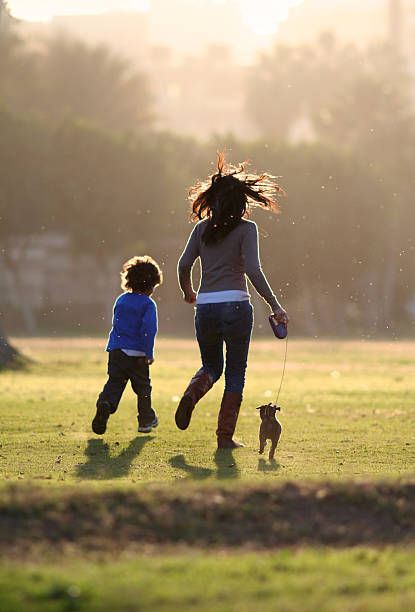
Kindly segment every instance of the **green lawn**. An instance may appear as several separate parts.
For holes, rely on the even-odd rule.
[[[110,419],[107,433],[102,437],[95,436],[90,429],[97,394],[105,381],[106,355],[103,350],[104,341],[82,339],[74,340],[20,339],[15,343],[35,361],[25,372],[1,372],[0,451],[0,479],[57,482],[73,485],[83,481],[98,481],[106,486],[147,481],[237,479],[284,479],[366,477],[398,477],[415,471],[415,343],[381,343],[290,341],[286,376],[281,396],[283,432],[274,465],[258,455],[259,416],[254,407],[273,399],[280,380],[284,350],[284,342],[255,342],[251,350],[246,389],[237,430],[237,438],[246,443],[246,448],[234,452],[232,466],[215,453],[215,427],[224,382],[220,381],[197,406],[190,428],[185,432],[177,431],[174,422],[174,413],[178,398],[199,363],[196,345],[190,341],[159,340],[152,370],[154,406],[160,418],[160,427],[150,435],[137,434],[135,399],[131,389],[127,390],[117,413]]]
[[[159,340],[152,372],[154,406],[160,419],[160,427],[150,435],[137,434],[135,396],[129,388],[104,437],[95,436],[90,429],[96,397],[107,376],[103,339],[15,339],[14,343],[33,361],[26,370],[0,372],[0,608],[1,612],[88,610],[350,611],[415,610],[415,342],[389,342],[289,341],[287,371],[281,396],[283,433],[274,463],[258,455],[259,405],[273,400],[280,381],[285,344],[279,341],[257,341],[252,344],[245,396],[236,435],[247,446],[232,452],[216,452],[215,428],[223,384],[222,380],[197,406],[190,429],[181,433],[174,426],[174,412],[180,395],[200,362],[196,345],[190,341]]]
[[[20,612],[24,610],[48,612],[75,610],[103,611],[108,610],[126,611],[149,610],[262,611],[377,612],[395,610],[409,611],[415,609],[415,558],[414,551],[356,549],[351,551],[302,550],[298,551],[284,550],[274,553],[232,555],[225,552],[214,555],[210,554],[189,553],[185,555],[157,556],[144,555],[140,559],[93,564],[82,561],[68,561],[64,568],[48,564],[40,569],[37,564],[27,563],[23,566],[0,567],[0,607],[3,612]]]

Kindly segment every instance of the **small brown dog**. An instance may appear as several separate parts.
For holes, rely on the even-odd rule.
[[[260,406],[256,409],[260,410],[260,416],[262,421],[260,426],[259,437],[260,447],[259,454],[263,454],[268,439],[271,440],[271,447],[269,453],[269,460],[273,460],[275,451],[282,431],[282,426],[276,418],[275,414],[280,408],[270,403],[266,405]]]

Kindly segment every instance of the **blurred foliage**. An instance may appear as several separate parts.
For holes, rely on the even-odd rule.
[[[145,77],[127,77],[130,69],[102,48],[92,49],[65,38],[47,40],[38,49],[29,49],[10,29],[1,35],[0,124],[0,235],[3,261],[15,275],[16,286],[22,283],[18,261],[10,255],[18,242],[22,250],[29,236],[52,232],[68,237],[68,256],[77,261],[86,255],[93,264],[89,290],[93,295],[97,281],[109,287],[103,298],[110,305],[117,271],[124,258],[147,251],[164,267],[165,283],[156,293],[160,303],[161,331],[175,333],[192,328],[188,308],[183,308],[176,280],[176,263],[190,230],[186,192],[189,186],[214,171],[216,149],[228,145],[230,161],[254,160],[256,168],[281,175],[280,183],[288,192],[280,217],[261,211],[251,213],[261,229],[263,265],[272,285],[290,312],[295,330],[312,335],[354,332],[367,336],[393,328],[410,329],[409,302],[414,299],[410,282],[415,272],[413,235],[414,119],[408,96],[409,81],[403,68],[386,48],[364,51],[338,46],[334,39],[325,34],[313,48],[276,48],[274,52],[263,56],[253,70],[247,104],[265,134],[254,142],[242,142],[230,134],[213,136],[209,142],[142,129],[152,110]],[[313,143],[288,144],[289,128],[303,113],[309,117],[317,138]],[[35,317],[25,300],[25,326],[30,330]],[[77,296],[76,277],[68,278]],[[258,311],[258,321],[265,321],[265,312]]]
[[[152,97],[147,75],[132,70],[128,62],[115,54],[104,45],[90,46],[65,34],[61,34],[27,43],[20,37],[17,27],[10,24],[0,28],[0,100],[17,111],[26,112],[34,110],[47,114],[52,118],[59,118],[63,115],[68,114],[100,123],[108,129],[129,131],[149,128],[153,119],[151,108]]]
[[[394,139],[408,140],[408,129],[412,134],[412,147],[414,123],[411,95],[412,84],[403,60],[391,46],[379,43],[363,50],[349,44],[340,45],[332,34],[323,32],[315,43],[296,47],[281,44],[277,44],[272,51],[261,55],[257,63],[250,68],[247,83],[247,110],[251,118],[265,136],[276,138],[288,138],[299,119],[309,119],[315,139],[330,143],[337,148],[380,153],[378,145],[388,144],[383,152],[386,158]]]
[[[262,54],[256,65],[251,68],[247,86],[247,109],[266,139],[289,138],[302,120],[307,122],[307,138],[332,148],[336,166],[328,158],[325,172],[321,177],[323,193],[318,196],[319,219],[326,232],[322,240],[326,246],[332,241],[331,254],[335,252],[336,245],[346,243],[353,260],[361,266],[358,278],[336,251],[335,264],[339,276],[346,277],[346,284],[339,279],[339,285],[346,286],[349,300],[365,303],[366,324],[393,327],[395,321],[407,320],[409,313],[403,305],[415,300],[413,289],[410,285],[415,266],[414,233],[415,216],[412,191],[415,180],[415,121],[413,99],[413,84],[404,61],[390,45],[377,44],[363,50],[350,45],[340,45],[331,33],[323,33],[314,44],[292,47],[278,44],[271,52]],[[321,218],[326,196],[336,208],[335,215],[330,214],[330,223]],[[350,173],[340,160],[339,155],[349,159],[349,168],[360,167],[358,174]],[[341,175],[345,182],[333,192],[332,188]],[[292,197],[299,184],[287,183]],[[338,192],[343,189],[349,196],[347,203]],[[307,270],[309,257],[300,263]],[[310,159],[310,169],[318,170]],[[320,249],[314,244],[314,254]]]
[[[25,105],[35,107],[53,116],[68,112],[78,117],[90,119],[101,123],[110,129],[127,130],[149,127],[152,117],[150,109],[151,103],[151,96],[146,76],[141,73],[133,73],[127,61],[116,56],[105,46],[90,47],[81,41],[60,35],[45,40],[36,58],[36,86],[32,92],[26,92]]]

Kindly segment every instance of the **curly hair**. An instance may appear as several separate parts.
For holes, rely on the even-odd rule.
[[[120,273],[121,277],[121,286],[124,291],[130,290],[141,293],[150,294],[154,288],[162,283],[163,279],[162,271],[154,259],[147,255],[142,256],[137,256],[133,257],[124,263]]]
[[[217,152],[218,160],[218,171],[209,177],[208,180],[189,189],[189,199],[191,203],[191,220],[209,219],[202,237],[205,244],[213,244],[218,242],[234,229],[240,222],[241,218],[247,215],[251,207],[256,206],[269,209],[276,213],[280,212],[275,198],[277,194],[285,195],[285,191],[274,182],[276,178],[272,175],[265,173],[258,175],[245,172],[248,161],[243,162],[237,167],[225,163],[226,148],[222,153]]]

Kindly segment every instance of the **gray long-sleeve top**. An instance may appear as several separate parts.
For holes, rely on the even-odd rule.
[[[194,228],[178,263],[179,284],[185,293],[192,291],[191,274],[192,267],[198,256],[201,260],[202,274],[199,293],[206,293],[231,290],[247,291],[246,275],[257,291],[270,306],[274,312],[281,307],[263,273],[260,262],[258,246],[258,231],[256,223],[241,218],[240,223],[224,238],[216,244],[207,245],[201,240],[207,221],[200,221]]]

